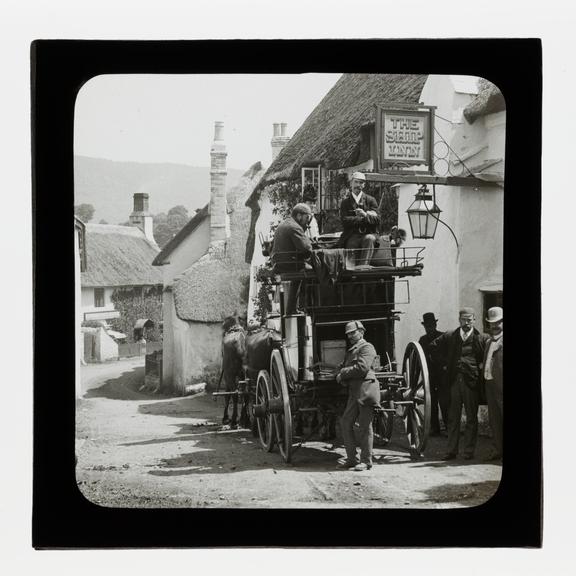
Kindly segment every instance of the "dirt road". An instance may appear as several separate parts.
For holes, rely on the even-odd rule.
[[[271,508],[350,507],[432,508],[475,506],[484,502],[496,491],[501,475],[501,466],[481,461],[489,450],[487,437],[481,436],[476,460],[443,462],[439,459],[445,451],[446,438],[431,438],[423,460],[410,461],[401,421],[397,419],[391,443],[375,449],[375,465],[369,473],[335,470],[336,461],[345,453],[341,447],[334,448],[324,442],[310,442],[297,449],[291,464],[284,464],[278,452],[265,453],[249,430],[225,430],[220,424],[222,400],[217,403],[207,394],[181,398],[168,398],[139,392],[143,381],[143,359],[132,359],[104,365],[90,365],[82,368],[83,398],[77,403],[77,482],[84,496],[96,504],[115,507],[251,507]]]

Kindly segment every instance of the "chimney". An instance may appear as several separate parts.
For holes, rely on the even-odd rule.
[[[290,137],[286,135],[287,123],[273,123],[273,136],[271,140],[272,152],[272,160],[273,162],[280,152],[286,145],[290,141]]]
[[[130,224],[139,228],[144,233],[148,240],[155,244],[156,244],[153,234],[153,218],[149,211],[149,195],[145,193],[135,193],[133,196],[133,211],[129,218]]]
[[[210,243],[221,241],[225,241],[227,237],[227,214],[226,191],[226,156],[227,158],[226,146],[223,137],[223,133],[224,123],[216,120],[215,125],[214,140],[211,147],[211,168],[210,172],[211,182],[210,213]]]

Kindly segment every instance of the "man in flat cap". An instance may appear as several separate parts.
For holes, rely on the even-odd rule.
[[[341,419],[341,425],[342,435],[346,451],[346,457],[338,462],[339,467],[352,469],[356,471],[368,470],[372,468],[373,436],[373,429],[374,407],[379,406],[380,392],[378,381],[372,368],[376,355],[375,347],[364,339],[365,328],[360,321],[351,321],[346,324],[345,333],[349,346],[346,353],[345,359],[336,377],[337,382],[348,387],[348,401]],[[359,427],[358,432],[360,448],[360,461],[358,458],[354,427],[357,420]]]
[[[290,216],[283,221],[275,231],[272,252],[272,261],[277,272],[296,272],[307,267],[305,260],[309,258],[312,252],[312,243],[306,232],[313,215],[309,206],[305,203],[298,203],[293,209]],[[285,314],[292,315],[297,313],[297,304],[302,280],[288,282]]]
[[[484,361],[484,378],[489,417],[489,421],[492,434],[493,452],[488,456],[487,460],[501,460],[503,452],[503,309],[499,307],[493,307],[488,310],[486,320],[489,325],[490,338],[487,343]]]
[[[431,436],[440,436],[439,406],[444,424],[447,428],[449,399],[449,392],[445,386],[442,386],[442,376],[440,368],[435,360],[430,353],[430,344],[444,333],[437,330],[437,320],[433,312],[423,313],[422,324],[425,330],[425,334],[418,340],[423,350],[427,361],[430,380],[431,404],[431,428],[430,432]]]
[[[375,248],[380,220],[378,212],[378,204],[375,198],[364,192],[367,177],[361,172],[354,172],[351,177],[350,189],[347,195],[342,201],[340,207],[340,217],[343,228],[338,247],[357,249],[356,266],[369,266]]]
[[[468,460],[473,459],[477,443],[479,398],[483,363],[487,339],[474,328],[475,312],[473,308],[466,307],[459,310],[459,328],[445,333],[430,344],[430,351],[435,360],[441,362],[444,367],[444,377],[450,392],[450,402],[448,422],[448,448],[444,460],[451,460],[457,457],[459,447],[462,407],[466,415],[466,424],[463,441],[464,447],[464,459]]]

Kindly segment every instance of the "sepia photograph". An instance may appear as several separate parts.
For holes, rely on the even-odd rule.
[[[542,465],[539,336],[539,236],[540,44],[530,40],[124,41],[57,41],[33,43],[33,100],[35,332],[33,542],[35,548],[202,547],[540,547],[542,535]],[[512,329],[506,364],[503,359],[504,309]],[[58,366],[56,388],[43,382],[55,362]],[[370,530],[343,530],[343,526],[373,526]],[[359,54],[375,56],[362,64]]]
[[[486,504],[497,491],[507,462],[503,449],[503,294],[506,102],[498,86],[483,77],[457,74],[345,73],[289,74],[114,74],[94,76],[80,88],[74,107],[74,185],[76,366],[75,371],[75,478],[81,494],[93,504],[115,508],[347,508],[427,509],[468,508]]]

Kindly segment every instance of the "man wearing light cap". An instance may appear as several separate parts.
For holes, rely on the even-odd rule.
[[[373,431],[372,423],[374,416],[374,407],[379,405],[380,393],[378,381],[372,367],[376,354],[374,346],[363,338],[365,331],[363,324],[359,321],[347,322],[345,329],[345,334],[349,344],[344,361],[336,377],[337,382],[348,387],[348,401],[341,419],[341,425],[342,435],[346,451],[346,457],[338,462],[338,467],[362,471],[372,469]],[[354,427],[356,420],[359,426],[360,461],[358,458]]]
[[[503,309],[499,307],[493,307],[488,310],[486,320],[489,325],[490,338],[487,344],[484,360],[484,378],[489,417],[489,421],[492,434],[493,451],[486,460],[501,460],[503,452]]]
[[[487,339],[474,328],[475,312],[473,308],[466,307],[459,310],[459,328],[445,333],[431,343],[429,349],[431,354],[443,367],[446,384],[450,391],[450,399],[448,423],[448,448],[444,460],[451,460],[457,457],[459,448],[462,407],[466,415],[466,424],[463,441],[464,447],[464,459],[469,460],[474,458],[477,440],[478,426],[478,410],[480,397],[481,373]]]
[[[306,268],[305,260],[312,254],[312,246],[310,238],[305,234],[313,215],[310,207],[304,203],[298,203],[293,209],[290,216],[279,225],[274,234],[274,239],[272,251],[272,261],[276,272],[295,272]],[[285,313],[289,315],[296,314],[298,297],[302,281],[289,281],[286,298],[286,308]]]
[[[378,213],[378,204],[374,197],[364,193],[366,178],[362,172],[354,172],[351,177],[349,194],[341,201],[340,214],[343,230],[339,243],[340,247],[357,250],[356,266],[369,266],[375,248],[380,220]]]

